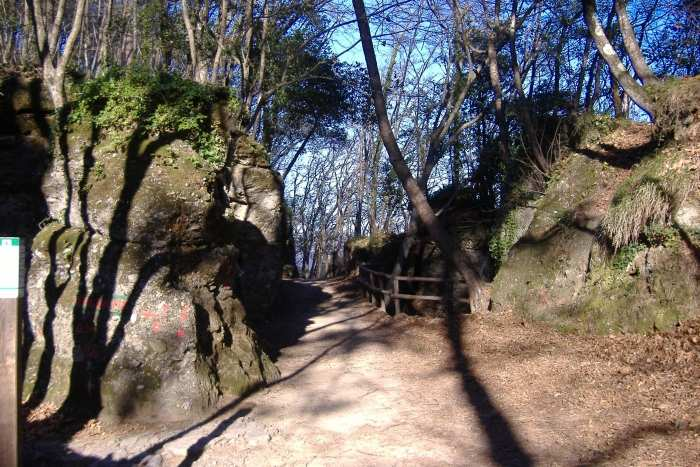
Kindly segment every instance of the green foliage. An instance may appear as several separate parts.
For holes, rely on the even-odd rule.
[[[494,233],[489,241],[489,252],[491,256],[498,265],[501,265],[507,257],[508,253],[517,240],[518,226],[516,215],[516,210],[510,210],[504,218],[503,222]]]
[[[632,262],[638,253],[645,250],[646,246],[641,244],[633,243],[622,247],[617,251],[612,260],[612,266],[615,271],[625,271]]]
[[[643,232],[643,236],[646,244],[650,246],[663,246],[667,248],[677,248],[680,244],[680,236],[678,230],[674,227],[661,224],[653,224],[646,226]]]
[[[74,105],[70,117],[72,122],[92,120],[97,127],[117,138],[137,132],[153,136],[164,134],[176,134],[191,143],[202,160],[217,165],[225,160],[225,142],[221,128],[211,122],[210,116],[212,103],[229,100],[229,91],[202,85],[167,73],[154,73],[139,69],[126,69],[115,69],[98,78],[84,82],[78,88],[74,98]]]
[[[203,159],[217,165],[221,164],[225,161],[226,151],[226,143],[222,135],[223,131],[215,126],[213,131],[200,133],[194,143],[194,148]]]
[[[105,177],[105,170],[104,163],[101,161],[97,161],[94,165],[92,170],[94,177],[96,181],[103,180]]]

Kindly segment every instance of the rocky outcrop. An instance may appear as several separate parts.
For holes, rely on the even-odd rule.
[[[24,396],[29,407],[44,401],[61,404],[93,405],[105,420],[135,419],[152,421],[188,419],[212,407],[222,396],[237,395],[276,378],[280,374],[261,347],[250,324],[260,315],[270,314],[282,268],[286,230],[280,177],[270,169],[265,152],[245,135],[234,135],[225,167],[217,169],[202,162],[188,142],[171,135],[145,136],[131,135],[125,147],[115,147],[111,141],[89,128],[74,126],[68,132],[40,184],[50,219],[44,222],[31,247],[32,259],[27,281],[28,301],[26,322]]]
[[[588,332],[647,332],[657,329],[665,329],[700,312],[700,204],[697,193],[700,167],[691,147],[678,143],[659,147],[646,143],[650,128],[626,122],[612,122],[608,132],[572,151],[558,164],[543,196],[534,203],[534,216],[525,233],[508,253],[492,284],[492,308],[496,310],[511,309],[527,318],[545,321],[566,330],[580,330]],[[613,239],[625,238],[624,246],[613,245]]]
[[[233,227],[232,235],[241,243],[249,246],[240,250],[241,265],[240,280],[241,298],[247,305],[260,313],[269,314],[274,302],[281,277],[283,266],[288,260],[288,221],[282,193],[282,181],[278,174],[271,169],[268,156],[263,147],[245,135],[235,135],[235,141],[233,145],[234,163],[225,167],[219,175],[218,180],[221,184],[214,192],[219,194],[219,206],[226,206],[220,216]]]
[[[492,289],[492,307],[497,310],[508,307],[518,310],[532,318],[567,312],[583,287],[587,272],[590,252],[594,239],[594,232],[600,222],[603,213],[596,209],[593,202],[596,195],[597,163],[581,155],[572,155],[560,171],[563,175],[536,204],[532,220],[508,254],[507,258],[494,279]]]
[[[680,78],[670,78],[650,86],[651,94],[654,100],[656,108],[656,116],[655,135],[657,139],[662,140],[671,138],[677,141],[700,141],[700,76]]]

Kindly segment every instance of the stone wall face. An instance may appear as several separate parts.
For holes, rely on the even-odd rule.
[[[27,283],[27,311],[24,343],[26,354],[24,397],[30,407],[44,401],[61,404],[93,405],[105,420],[137,419],[147,421],[188,419],[211,408],[222,396],[238,394],[279,377],[279,372],[261,347],[249,322],[259,315],[271,313],[282,268],[286,230],[280,179],[266,162],[266,154],[245,136],[239,136],[225,168],[218,170],[193,164],[194,151],[187,142],[165,135],[149,138],[132,135],[125,148],[115,148],[110,140],[82,127],[70,128],[62,151],[57,151],[40,184],[50,218],[33,239]],[[241,150],[246,142],[259,162],[250,164],[251,155]]]

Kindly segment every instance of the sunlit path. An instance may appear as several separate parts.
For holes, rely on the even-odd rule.
[[[522,465],[526,463],[568,465],[610,459],[624,465],[649,454],[669,465],[689,465],[686,460],[700,455],[696,422],[678,425],[676,406],[658,410],[658,397],[674,398],[680,409],[692,410],[693,398],[669,389],[676,380],[652,383],[646,394],[614,394],[612,389],[621,383],[632,384],[643,375],[627,374],[622,364],[605,364],[595,355],[606,342],[559,335],[539,327],[524,327],[508,315],[467,318],[464,326],[465,354],[473,361],[473,379],[490,397],[499,413],[508,423],[527,458],[517,456],[502,443],[496,456],[485,428],[498,414],[481,413],[482,408],[470,406],[441,319],[391,318],[364,302],[350,282],[285,282],[286,323],[275,331],[282,349],[278,361],[282,379],[244,399],[231,401],[212,417],[196,424],[181,426],[128,426],[102,430],[98,425],[88,426],[69,443],[67,451],[57,445],[37,443],[45,452],[46,465],[54,465],[61,456],[67,464],[100,462],[104,465],[141,462],[150,465]],[[649,405],[650,411],[641,412],[636,408]]]

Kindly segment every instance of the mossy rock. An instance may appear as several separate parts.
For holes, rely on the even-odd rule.
[[[391,271],[398,254],[403,239],[403,235],[391,235],[382,233],[372,236],[368,236],[356,237],[347,241],[345,245],[345,257],[349,259],[349,266],[351,269],[360,264],[368,264],[373,268],[384,271]]]
[[[99,132],[89,119],[68,124],[65,142],[45,171],[39,173],[36,184],[46,204],[46,213],[38,219],[55,218],[35,236],[27,281],[27,336],[32,336],[24,386],[25,395],[39,401],[48,400],[60,406],[68,399],[96,407],[101,402],[104,421],[131,419],[150,422],[193,419],[212,407],[223,394],[232,395],[279,377],[279,373],[262,348],[250,323],[275,301],[281,273],[286,231],[280,179],[267,165],[267,155],[255,141],[242,139],[241,152],[250,165],[232,159],[230,167],[207,166],[185,135],[122,129],[120,135],[102,127]],[[236,186],[231,175],[239,167],[248,171],[247,181]],[[227,195],[240,189],[247,196],[240,204]],[[245,209],[245,217],[228,219],[225,212]]]
[[[534,319],[546,319],[555,318],[557,314],[572,307],[578,294],[584,287],[590,252],[593,245],[595,228],[602,215],[590,206],[591,197],[595,195],[596,184],[601,175],[603,165],[580,154],[571,154],[557,165],[544,196],[535,203],[535,212],[527,231],[511,250],[494,279],[492,289],[492,306],[496,309],[508,308]]]
[[[493,260],[500,266],[506,259],[511,249],[522,237],[527,231],[535,215],[535,209],[528,206],[522,207],[518,206],[507,212],[498,226],[493,232],[489,241],[489,252]]]
[[[38,252],[45,254],[53,254],[60,255],[60,258],[70,260],[78,249],[83,239],[84,234],[84,230],[78,228],[66,227],[57,222],[51,222],[38,233],[34,238],[32,244],[32,250]]]
[[[673,220],[683,238],[694,248],[700,252],[700,194],[695,190],[687,195],[687,197],[679,203],[679,206],[674,216]]]
[[[569,146],[573,148],[580,148],[593,146],[604,141],[606,137],[615,131],[623,120],[613,118],[607,114],[601,114],[590,112],[586,112],[580,114],[574,115],[566,121],[566,134]]]
[[[269,167],[270,165],[269,155],[262,144],[259,143],[249,136],[244,134],[237,137],[235,145],[233,148],[233,161],[245,165],[263,167]]]
[[[700,268],[692,257],[692,252],[684,245],[672,248],[660,246],[640,250],[627,269],[614,268],[613,262],[599,248],[591,267],[589,281],[581,295],[579,302],[568,318],[580,329],[590,332],[601,333],[625,332],[644,333],[668,329],[680,321],[700,315]]]
[[[655,138],[662,141],[672,139],[679,141],[700,141],[700,76],[680,78],[669,78],[656,83],[645,86],[654,101],[655,119]]]
[[[39,375],[39,371],[42,357],[46,351],[46,342],[42,339],[30,348],[27,360],[25,364],[22,391],[22,401],[31,401],[33,393],[46,391],[41,400],[59,407],[61,406],[68,396],[70,388],[70,382],[69,378],[57,378],[51,376],[53,375],[69,375],[72,369],[72,359],[59,355],[53,357],[47,367],[48,371]]]
[[[546,319],[572,306],[578,293],[584,286],[590,250],[592,246],[594,237],[591,233],[564,226],[559,226],[543,237],[536,240],[526,237],[520,240],[512,250],[506,262],[502,265],[493,281],[492,290],[492,304],[496,310],[509,308],[525,316],[535,319]]]

